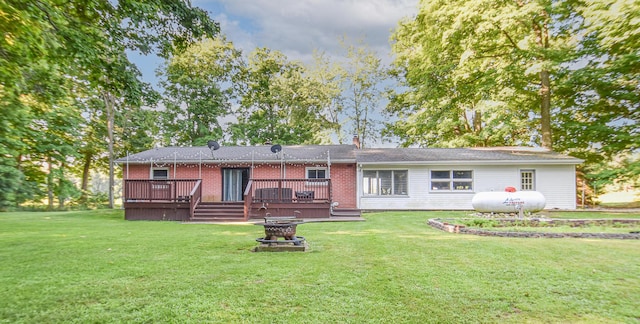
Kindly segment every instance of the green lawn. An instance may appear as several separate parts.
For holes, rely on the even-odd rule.
[[[404,212],[365,214],[366,222],[340,223],[306,223],[298,226],[298,234],[307,238],[312,251],[305,253],[254,253],[249,250],[256,245],[255,238],[263,236],[262,227],[251,225],[188,225],[172,222],[124,222],[122,210],[54,213],[0,213],[0,322],[13,323],[88,322],[273,323],[393,323],[460,322],[569,322],[614,323],[640,321],[640,240],[535,239],[499,238],[452,234],[436,230],[425,224],[428,218],[462,217],[468,214],[457,212]]]

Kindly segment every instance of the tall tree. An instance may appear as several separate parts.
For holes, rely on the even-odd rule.
[[[319,84],[307,75],[303,66],[297,63],[289,62],[282,53],[264,48],[258,48],[250,55],[248,64],[242,71],[237,84],[239,88],[240,98],[240,105],[235,114],[238,120],[229,126],[232,141],[243,144],[263,144],[267,142],[283,144],[306,144],[317,143],[321,140],[315,135],[328,126],[328,122],[321,113],[323,100],[315,100],[322,96]]]
[[[601,188],[603,184],[625,181],[631,183],[640,181],[640,160],[636,154],[640,146],[640,50],[640,24],[636,18],[640,9],[640,1],[610,0],[593,1],[583,1],[576,9],[582,18],[579,22],[581,27],[581,38],[579,54],[567,70],[559,76],[558,87],[555,97],[561,108],[554,125],[554,138],[557,148],[587,161],[583,169],[588,179]]]
[[[222,37],[216,37],[193,45],[183,52],[171,58],[165,68],[159,71],[164,78],[161,84],[164,88],[164,103],[166,108],[162,115],[164,141],[166,145],[202,145],[212,139],[223,139],[223,129],[220,120],[230,114],[232,99],[234,95],[233,78],[238,72],[241,65],[241,52],[234,48],[233,44]]]
[[[555,139],[559,148],[592,162],[599,162],[603,158],[607,160],[619,154],[625,155],[633,152],[640,148],[640,51],[640,24],[631,19],[640,11],[640,3],[636,1],[614,0],[586,1],[584,5],[577,8],[582,17],[583,36],[578,57],[572,62],[575,67],[567,70],[559,77],[557,99],[562,109],[558,115],[555,127]]]
[[[347,54],[347,60],[343,69],[343,75],[342,79],[344,92],[344,111],[350,121],[350,125],[349,129],[353,135],[358,135],[361,147],[366,147],[369,139],[376,136],[380,129],[380,121],[376,116],[382,112],[380,105],[383,93],[381,86],[387,75],[387,71],[383,66],[380,59],[374,52],[362,44],[357,45],[346,46]]]
[[[17,141],[32,121],[22,116],[31,116],[31,106],[19,100],[33,91],[25,80],[35,65],[49,66],[45,71],[61,75],[67,75],[68,79],[99,91],[104,99],[105,115],[110,128],[108,142],[111,146],[115,145],[113,132],[115,119],[119,105],[136,106],[141,104],[140,97],[145,89],[140,80],[140,74],[126,56],[126,50],[138,51],[144,54],[154,53],[166,57],[204,36],[211,37],[217,33],[218,27],[203,10],[191,7],[189,2],[178,0],[164,0],[152,2],[136,0],[109,1],[105,0],[79,1],[39,0],[22,1],[8,0],[0,4],[0,31],[3,36],[0,42],[0,74],[2,115],[0,122],[10,128],[2,134],[2,164],[10,167],[1,169],[9,179],[22,179],[21,170],[4,172],[17,164],[14,157],[23,155],[30,150]],[[113,174],[113,160],[114,150],[110,150],[110,173]],[[12,195],[6,195],[6,199],[12,199]]]
[[[316,98],[322,108],[321,113],[328,122],[326,127],[316,134],[321,138],[321,142],[328,143],[333,142],[334,137],[340,144],[344,143],[346,136],[344,128],[347,124],[346,118],[344,118],[344,102],[345,98],[343,94],[344,90],[343,83],[345,72],[342,65],[328,57],[324,52],[314,51],[313,55],[314,61],[308,71],[310,78],[318,88],[318,95]]]
[[[453,146],[464,145],[528,144],[531,137],[543,147],[552,148],[551,113],[551,98],[554,73],[573,58],[573,14],[570,1],[539,0],[535,1],[501,1],[477,0],[458,2],[422,0],[417,18],[401,23],[394,35],[397,71],[408,90],[393,96],[389,111],[403,117],[400,122],[390,127],[390,132],[405,139],[405,144]]]

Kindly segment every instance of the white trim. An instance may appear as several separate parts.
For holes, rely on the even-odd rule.
[[[535,191],[537,186],[536,183],[536,170],[532,168],[522,168],[524,169],[519,169],[519,175],[520,185],[518,189],[518,190],[525,191]],[[532,188],[528,189],[523,189],[523,178],[522,176],[524,172],[528,172],[531,173],[531,184]]]
[[[328,167],[315,167],[311,166],[313,167],[305,167],[305,179],[331,179],[328,177]],[[323,178],[309,178],[307,173],[311,170],[321,170],[325,172],[325,177]],[[325,186],[329,183],[327,182],[305,182],[305,185],[310,186]]]
[[[397,197],[395,198],[404,197],[409,197],[409,186],[410,182],[409,175],[409,169],[403,169],[399,168],[395,169],[387,169],[384,168],[380,169],[363,169],[359,170],[359,174],[358,178],[361,182],[359,193],[360,197],[368,198],[377,197],[386,198],[390,198]],[[392,194],[385,194],[377,193],[379,194],[364,193],[364,173],[368,171],[376,171],[376,179],[379,179],[378,172],[383,171],[391,171],[391,190],[395,191],[394,174],[395,171],[402,171],[406,172],[406,181],[405,186],[406,194],[396,194],[395,192]]]
[[[305,168],[305,179],[329,179],[328,174],[328,167],[317,167],[313,166],[309,167],[310,166],[306,167]],[[323,178],[309,178],[308,176],[308,172],[311,170],[320,170],[325,171],[325,177]]]
[[[150,170],[150,176],[149,176],[151,180],[166,180],[170,179],[170,172],[168,167],[152,167]],[[154,171],[157,170],[163,170],[167,172],[167,177],[165,178],[154,178]]]
[[[495,160],[470,160],[466,161],[454,160],[430,161],[392,161],[370,162],[358,162],[359,165],[368,166],[384,165],[397,166],[412,166],[435,165],[490,165],[522,165],[524,164],[529,165],[533,164],[556,165],[574,165],[582,163],[584,161],[579,159],[571,159],[569,160]]]

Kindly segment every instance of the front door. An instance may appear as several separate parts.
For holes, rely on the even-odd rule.
[[[222,195],[223,201],[243,201],[243,194],[247,186],[249,178],[249,168],[222,168],[223,176],[223,191]]]

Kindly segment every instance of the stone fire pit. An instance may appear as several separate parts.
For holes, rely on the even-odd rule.
[[[307,247],[304,236],[296,236],[296,231],[297,225],[303,223],[294,217],[265,217],[265,222],[255,225],[263,226],[265,231],[265,237],[256,239],[257,242],[262,243],[253,250],[257,252],[266,251],[274,252],[281,251],[306,251]]]

